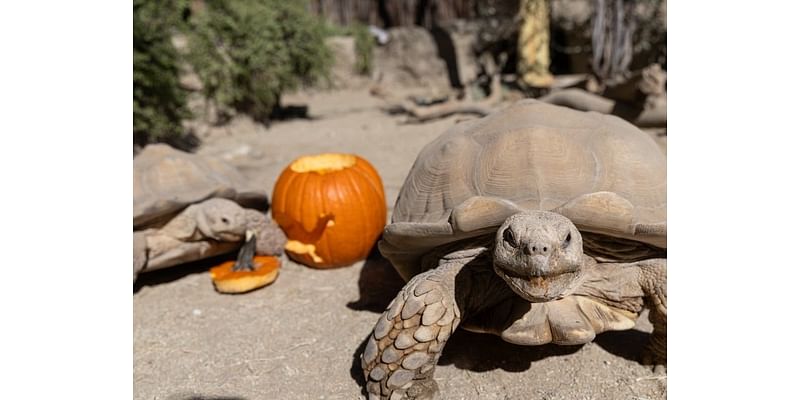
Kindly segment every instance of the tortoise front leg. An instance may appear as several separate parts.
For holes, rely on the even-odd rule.
[[[462,312],[455,298],[455,280],[458,273],[464,266],[464,262],[446,262],[437,268],[416,276],[404,287],[380,318],[367,342],[361,361],[367,385],[368,399],[430,399],[437,391],[437,386],[433,378],[434,369],[446,341],[455,330],[461,320]]]
[[[615,309],[639,315],[644,305],[650,310],[649,317],[654,326],[649,342],[642,356],[642,364],[657,366],[666,366],[667,338],[667,259],[648,259],[631,263],[603,263],[597,264],[589,269],[585,281],[574,293],[610,307],[611,312]],[[607,327],[596,328],[597,333],[607,330],[616,330],[622,328],[618,325],[612,324]],[[615,318],[599,317],[592,318],[596,322],[613,322]],[[611,315],[617,314],[615,310]]]
[[[654,327],[651,337],[642,358],[642,362],[647,365],[660,366],[666,366],[667,359],[667,259],[652,259],[634,263],[640,268],[639,283],[645,295],[645,302],[650,310],[649,319]]]

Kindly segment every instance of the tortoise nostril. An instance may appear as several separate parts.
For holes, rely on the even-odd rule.
[[[228,224],[229,220],[227,218],[223,217],[222,219],[221,217],[221,221],[225,224]]]
[[[549,251],[550,247],[544,245],[538,244],[540,245],[536,245],[530,244],[532,245],[524,246],[524,250],[527,256],[528,255],[543,255],[547,256],[549,254],[548,249]]]

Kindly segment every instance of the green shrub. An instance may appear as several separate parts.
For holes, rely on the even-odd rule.
[[[363,75],[369,75],[372,70],[374,40],[368,29],[365,25],[359,24],[352,27],[352,31],[355,41],[356,65],[355,63],[356,72]]]
[[[153,141],[169,141],[182,136],[181,119],[188,117],[189,113],[186,107],[186,93],[179,87],[178,76],[179,57],[170,40],[171,28],[180,18],[178,2],[167,2],[134,0],[133,19],[133,123],[134,142],[141,145]]]
[[[259,120],[267,119],[273,108],[278,105],[281,93],[315,81],[327,76],[332,57],[324,42],[323,27],[319,20],[308,13],[305,1],[289,0],[204,0],[204,6],[194,10],[189,22],[189,61],[203,83],[205,95],[219,105],[249,114]]]

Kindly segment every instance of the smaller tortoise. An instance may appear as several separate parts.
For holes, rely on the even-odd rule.
[[[446,341],[459,325],[467,330],[494,334],[509,342],[522,345],[589,343],[601,331],[631,329],[646,306],[654,328],[644,362],[666,365],[666,159],[656,143],[647,134],[617,117],[576,111],[527,99],[484,118],[458,124],[422,149],[399,194],[390,225],[386,227],[379,247],[407,283],[376,323],[361,358],[369,399],[430,398],[437,390],[432,373]]]
[[[180,151],[165,144],[153,144],[145,147],[133,161],[133,225],[135,230],[161,225],[188,206],[212,198],[227,198],[247,208],[264,209],[268,206],[268,202],[266,190],[256,188],[248,184],[247,180],[232,166],[220,159]]]
[[[252,188],[234,167],[220,160],[180,151],[163,144],[148,145],[134,160],[134,219],[133,258],[134,280],[142,270],[155,270],[234,251],[242,245],[248,231],[256,236],[256,254],[261,255],[280,255],[286,240],[285,236],[278,226],[261,211],[268,206],[266,191]]]

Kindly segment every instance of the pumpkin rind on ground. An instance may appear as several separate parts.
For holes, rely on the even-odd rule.
[[[280,267],[280,261],[277,257],[271,256],[257,256],[253,258],[254,271],[232,271],[236,261],[228,261],[218,266],[214,267],[209,271],[215,287],[220,293],[244,293],[267,285],[273,282],[277,277]]]

